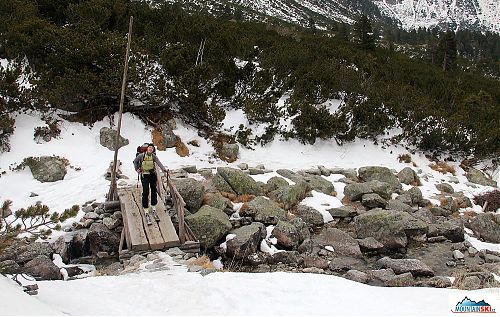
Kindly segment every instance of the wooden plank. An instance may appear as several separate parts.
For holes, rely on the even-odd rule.
[[[123,228],[121,233],[119,247],[119,254],[121,254],[123,249],[123,246],[125,238],[125,228]]]
[[[160,222],[158,223],[159,229],[163,238],[166,247],[173,247],[178,246],[181,244],[178,236],[170,217],[167,215],[165,206],[164,206],[163,202],[159,201],[157,205],[157,212],[159,219],[160,217]]]
[[[122,233],[124,233],[124,237],[127,244],[127,249],[131,251],[131,246],[130,231],[129,231],[127,223],[128,223],[127,218],[126,206],[125,203],[126,199],[124,198],[120,200],[122,213],[122,218],[123,226]],[[122,190],[124,189],[119,189],[117,190],[119,198],[120,197],[124,197],[123,196],[126,195],[128,194]]]
[[[146,220],[144,211],[141,205],[139,209],[141,219],[140,223],[142,226],[149,244],[149,248],[153,250],[161,250],[165,247],[165,243],[161,234],[159,228],[153,218],[152,220],[152,224],[148,226]],[[141,190],[137,189],[132,192],[136,201],[141,201],[141,195],[142,197]]]
[[[126,220],[126,226],[128,233],[131,246],[130,250],[136,251],[139,250],[145,250],[149,249],[149,243],[145,233],[143,223],[143,219],[136,201],[132,190],[130,188],[126,189],[119,189],[120,196],[120,200],[123,205],[122,212],[127,215],[123,218]]]

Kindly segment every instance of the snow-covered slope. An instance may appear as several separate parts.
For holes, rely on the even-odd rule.
[[[384,15],[391,17],[401,22],[402,26],[407,29],[426,28],[437,26],[451,27],[454,29],[463,29],[472,28],[500,32],[500,2],[493,0],[374,0]]]

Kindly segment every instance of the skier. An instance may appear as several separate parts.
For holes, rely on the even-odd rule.
[[[169,169],[165,168],[156,155],[154,154],[155,150],[154,144],[148,143],[146,152],[137,155],[133,162],[136,171],[140,174],[143,191],[142,192],[142,206],[144,210],[147,224],[151,224],[151,214],[156,221],[160,220],[156,212],[157,198],[157,180],[158,180],[155,169],[155,164],[157,164],[163,172],[169,175]],[[149,206],[149,194],[151,188],[151,209]]]

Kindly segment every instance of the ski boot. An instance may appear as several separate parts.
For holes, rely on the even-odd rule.
[[[156,211],[156,208],[153,206],[151,209],[152,215],[155,221],[158,222],[160,221],[160,219]]]

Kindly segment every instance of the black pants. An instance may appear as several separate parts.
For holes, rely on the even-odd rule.
[[[143,208],[147,208],[149,207],[148,200],[149,202],[149,197],[150,187],[151,189],[151,205],[154,206],[157,204],[157,175],[154,173],[150,174],[142,174],[141,180],[142,184],[143,191],[142,192],[142,204]]]

